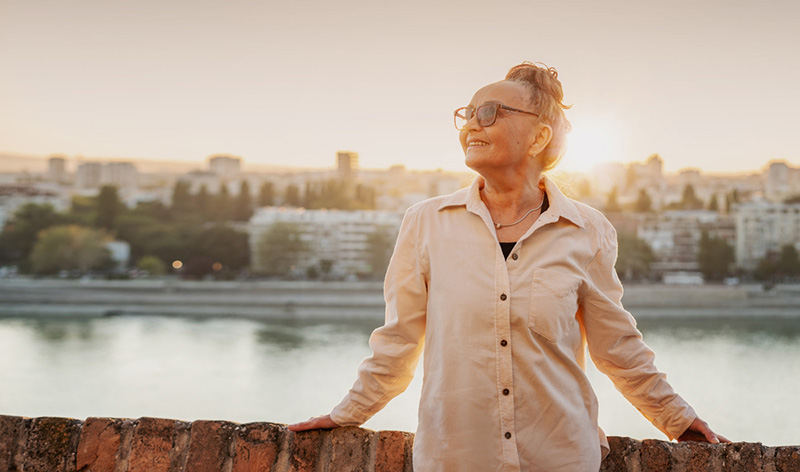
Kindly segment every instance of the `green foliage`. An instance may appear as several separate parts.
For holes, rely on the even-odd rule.
[[[711,236],[703,230],[699,246],[698,259],[699,268],[706,281],[720,281],[730,274],[732,266],[735,260],[734,249],[728,242],[721,238],[715,236]]]
[[[649,195],[645,189],[640,189],[639,195],[635,204],[635,211],[639,213],[647,213],[652,212],[652,201]]]
[[[259,193],[258,202],[259,206],[273,206],[275,203],[275,193],[274,184],[271,182],[264,182],[261,187]]]
[[[378,229],[369,235],[367,241],[369,249],[369,258],[370,264],[369,275],[376,277],[381,277],[385,275],[391,257],[393,246],[393,238],[387,230],[383,229]]]
[[[194,200],[190,192],[190,184],[187,182],[178,180],[175,184],[172,197],[171,212],[174,217],[179,217],[183,214],[194,212]]]
[[[260,266],[256,270],[267,275],[280,276],[287,276],[299,263],[308,250],[307,243],[301,239],[301,233],[298,227],[292,223],[277,222],[272,225],[263,236],[259,242]]]
[[[200,188],[198,192],[194,197],[194,209],[197,216],[203,220],[209,219],[211,211],[212,203],[211,205],[212,197],[208,193],[205,183]]]
[[[238,221],[249,221],[253,214],[253,198],[250,192],[248,182],[244,180],[241,185],[240,192],[233,205],[233,220]]]
[[[755,278],[763,281],[767,280],[774,281],[797,277],[800,273],[800,258],[797,250],[793,244],[783,245],[778,254],[769,254],[763,259],[759,263],[754,273]]]
[[[634,233],[623,232],[618,235],[618,256],[616,264],[616,269],[620,278],[631,280],[632,279],[640,280],[649,276],[651,264],[655,261],[655,256],[649,245],[643,240],[637,237]]]
[[[232,202],[226,185],[222,184],[219,191],[212,199],[209,217],[212,221],[226,221],[231,219]]]
[[[142,271],[146,271],[150,276],[160,276],[166,274],[167,270],[167,265],[159,258],[155,256],[144,256],[138,260],[137,265],[137,269]]]
[[[81,196],[73,196],[70,209],[66,217],[69,222],[73,224],[77,224],[85,226],[92,226],[96,223],[97,217],[97,197]]]
[[[712,194],[712,196],[711,196],[708,204],[707,209],[711,211],[719,211],[719,206],[718,201],[717,194]]]
[[[704,205],[702,201],[696,195],[694,187],[692,184],[687,184],[684,188],[680,204],[680,208],[685,209],[703,209]]]
[[[116,187],[111,185],[104,185],[100,190],[96,200],[97,207],[95,219],[95,227],[104,229],[107,231],[112,231],[114,230],[117,217],[123,212],[124,206],[118,196]]]
[[[0,236],[0,265],[7,264],[18,265],[21,271],[26,272],[30,270],[29,258],[39,233],[50,227],[64,222],[64,218],[56,212],[52,205],[48,204],[41,205],[33,203],[27,203],[19,208],[5,225]]]
[[[617,195],[618,191],[616,186],[614,186],[608,195],[607,200],[605,207],[605,212],[619,212],[621,209],[618,203],[617,199]]]
[[[76,225],[62,225],[51,227],[41,232],[31,254],[32,269],[35,273],[44,275],[55,274],[62,270],[76,270],[82,273],[111,267],[113,263],[110,257],[110,253],[105,245],[109,239],[104,232]]]
[[[302,204],[300,197],[298,185],[290,184],[292,185],[287,186],[286,191],[284,198],[284,205],[291,207],[300,207]]]

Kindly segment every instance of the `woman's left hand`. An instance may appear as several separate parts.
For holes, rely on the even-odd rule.
[[[714,444],[723,443],[730,443],[731,441],[724,437],[713,432],[707,423],[698,417],[694,419],[694,420],[683,434],[678,439],[679,442],[689,441],[706,442]]]

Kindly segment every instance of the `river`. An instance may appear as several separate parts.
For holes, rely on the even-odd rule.
[[[0,318],[0,414],[27,416],[63,416],[81,418],[92,416],[131,417],[152,416],[182,419],[224,419],[239,422],[263,421],[292,422],[329,411],[352,384],[359,361],[369,354],[367,339],[376,322],[353,320],[339,323],[258,321],[243,319],[197,319],[151,316],[115,316],[99,318]],[[796,395],[800,387],[800,320],[750,318],[719,321],[649,317],[639,323],[647,342],[657,353],[656,362],[676,388],[717,431],[733,440],[761,442],[770,445],[800,444],[800,410],[796,406]],[[609,380],[590,367],[589,374],[600,401],[600,422],[607,434],[646,438],[664,438],[615,390]],[[364,426],[373,429],[415,430],[421,375],[417,375],[410,388]]]

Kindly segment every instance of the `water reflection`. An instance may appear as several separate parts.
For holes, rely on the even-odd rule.
[[[292,422],[329,411],[352,385],[359,362],[369,354],[368,337],[382,320],[334,322],[304,321],[264,322],[240,319],[199,319],[124,316],[92,319],[0,319],[0,414],[31,416],[114,416],[123,417],[158,416],[184,419],[213,418],[243,422],[256,421]],[[800,322],[787,319],[760,319],[645,318],[638,322],[646,341],[655,351],[657,365],[667,373],[672,384],[716,427],[733,438],[775,444],[795,443],[800,435],[800,413],[784,407],[794,403],[793,393],[800,387]],[[600,400],[601,425],[609,434],[639,437],[662,437],[622,398],[606,378],[597,372],[588,372]],[[414,430],[421,378],[419,373],[409,389],[367,424],[367,428]]]

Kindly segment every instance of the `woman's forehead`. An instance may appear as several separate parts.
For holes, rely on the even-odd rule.
[[[478,106],[484,103],[497,102],[510,106],[518,106],[526,104],[530,96],[526,87],[522,84],[518,82],[506,80],[502,80],[485,86],[477,91],[474,95],[469,105]]]

